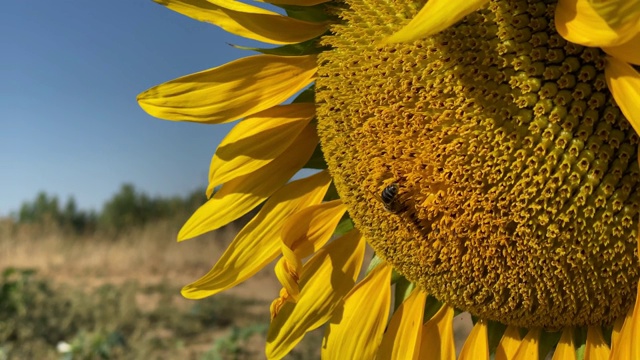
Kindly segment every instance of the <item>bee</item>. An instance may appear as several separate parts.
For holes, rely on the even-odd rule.
[[[383,205],[386,211],[396,214],[403,210],[404,206],[401,202],[398,196],[399,190],[399,185],[396,183],[392,183],[383,189],[380,195],[373,194]]]

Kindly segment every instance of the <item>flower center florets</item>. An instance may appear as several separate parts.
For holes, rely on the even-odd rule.
[[[605,55],[598,49],[586,48],[564,41],[553,29],[554,2],[524,1],[492,1],[488,9],[472,14],[461,23],[433,37],[411,44],[380,46],[379,41],[403,25],[399,17],[411,18],[418,4],[353,2],[341,15],[344,20],[325,41],[334,48],[321,56],[317,93],[319,129],[323,150],[340,195],[349,206],[350,214],[377,252],[409,279],[417,282],[438,299],[478,316],[520,326],[554,327],[606,323],[625,313],[634,298],[639,272],[635,253],[640,199],[637,154],[638,137],[611,98],[603,74]],[[392,183],[399,187],[392,200],[402,203],[402,212],[387,212],[379,196]]]

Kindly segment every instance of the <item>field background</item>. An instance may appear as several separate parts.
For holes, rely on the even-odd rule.
[[[206,274],[246,222],[254,216],[256,210],[221,229],[180,243],[176,242],[176,235],[184,222],[205,200],[201,190],[182,198],[151,197],[126,184],[97,213],[77,209],[72,198],[62,205],[56,197],[41,193],[31,202],[25,202],[19,211],[8,218],[0,219],[0,360],[17,359],[172,359],[223,360],[264,359],[264,344],[270,318],[268,305],[278,296],[281,286],[275,276],[272,264],[242,284],[210,298],[195,301],[181,298],[180,288]],[[319,360],[323,327],[307,335],[286,359]],[[468,314],[461,314],[454,319],[457,351],[460,350],[471,324]],[[367,260],[373,255],[368,248]]]
[[[183,299],[179,293],[181,287],[205,274],[233,238],[242,222],[234,224],[213,233],[180,243],[174,240],[179,227],[176,221],[162,220],[129,230],[116,236],[77,235],[61,229],[53,224],[17,224],[7,218],[0,225],[0,359],[263,359],[264,340],[269,321],[269,304],[278,294],[280,287],[271,268],[267,268],[243,284],[213,297],[198,301]],[[318,359],[321,333],[312,334],[290,355],[290,359]],[[63,354],[56,349],[59,344],[66,347],[71,350]]]

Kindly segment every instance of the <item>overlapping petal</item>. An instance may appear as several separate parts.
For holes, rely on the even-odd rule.
[[[382,339],[388,316],[391,296],[391,289],[390,284],[392,267],[385,263],[376,267],[359,283],[353,288],[345,298],[344,306],[338,308],[332,317],[325,332],[321,354],[323,360],[364,359],[373,359]]]
[[[500,341],[496,350],[496,360],[509,360],[513,359],[522,341],[518,328],[514,326],[508,326],[503,335]]]
[[[313,103],[296,103],[287,105],[278,106],[262,111],[247,118],[237,124],[225,137],[219,145],[211,161],[207,193],[210,195],[215,187],[230,180],[250,173],[267,164],[286,150],[315,115],[315,107]]]
[[[576,351],[574,343],[573,334],[573,328],[567,327],[563,329],[561,337],[557,346],[554,352],[552,360],[576,360]]]
[[[621,32],[629,31],[636,32],[640,29],[640,0],[587,0],[588,2],[597,14],[606,21],[609,26]]]
[[[539,360],[539,345],[540,329],[534,328],[529,330],[525,337],[518,348],[514,357],[514,360]]]
[[[415,17],[404,27],[399,31],[384,40],[387,43],[409,42],[424,38],[437,33],[453,25],[469,14],[483,7],[489,0],[429,0]]]
[[[299,284],[301,291],[298,302],[286,302],[271,322],[267,338],[266,353],[268,358],[281,358],[289,352],[303,337],[306,333],[317,328],[330,319],[334,310],[353,287],[364,258],[365,243],[360,233],[356,230],[352,230],[320,250],[304,265]]]
[[[610,350],[608,346],[603,337],[602,332],[599,326],[589,326],[587,333],[587,337],[585,351],[585,360],[608,360],[610,355]]]
[[[445,304],[438,311],[431,319],[424,324],[421,335],[420,358],[424,359],[432,357],[435,359],[446,360],[455,360],[456,356],[454,339],[453,326],[454,311],[453,307]]]
[[[607,63],[605,69],[605,77],[610,91],[621,111],[631,124],[637,134],[640,134],[640,100],[640,73],[628,64],[618,59],[611,57],[607,57]]]
[[[489,360],[490,358],[489,354],[488,333],[487,323],[483,320],[479,320],[474,326],[472,330],[464,344],[459,357],[459,360]]]
[[[622,61],[637,65],[640,65],[640,32],[639,32],[628,41],[622,44],[616,46],[608,47],[603,47],[603,50],[608,54]]]
[[[630,40],[638,31],[637,17],[622,21],[616,19],[603,17],[604,13],[601,11],[596,11],[593,6],[594,2],[587,0],[559,0],[557,4],[554,20],[558,33],[566,39],[572,42],[586,46],[595,47],[616,46],[624,43]],[[619,0],[609,2],[613,9],[623,3]],[[634,3],[638,0],[630,0]]]
[[[138,97],[139,105],[150,115],[167,120],[212,123],[223,123],[232,121],[278,105],[311,83],[316,73],[316,59],[315,55],[299,56],[256,55],[239,59],[218,67],[185,76],[151,88],[142,93]]]
[[[299,136],[281,156],[252,173],[236,178],[224,184],[219,191],[193,214],[183,226],[178,235],[180,241],[188,239],[219,228],[242,216],[264,201],[284,184],[304,165],[311,155],[317,143],[317,135],[313,126],[307,126]]]
[[[393,315],[382,340],[375,360],[416,360],[420,359],[420,353],[421,335],[423,327],[422,321],[427,293],[420,289],[416,288],[412,292],[410,296],[400,305]]]
[[[211,270],[203,277],[182,289],[182,295],[188,298],[197,299],[213,295],[236,285],[251,277],[280,254],[281,242],[279,235],[284,224],[290,215],[307,207],[321,202],[329,186],[331,179],[327,172],[321,172],[306,178],[294,181],[284,186],[274,194],[264,205],[260,211],[238,234]]]
[[[340,199],[308,207],[292,215],[283,226],[281,234],[283,258],[277,264],[275,269],[277,277],[293,299],[297,302],[299,294],[298,280],[302,269],[302,259],[317,251],[331,238],[338,223],[346,211],[346,207]]]
[[[254,6],[231,0],[153,0],[156,2],[184,15],[188,16],[196,20],[211,23],[220,27],[230,33],[250,39],[273,44],[290,44],[302,42],[316,37],[324,33],[327,29],[327,24],[308,22],[285,16]]]
[[[640,359],[640,344],[637,339],[640,335],[640,284],[639,282],[636,297],[636,301],[634,307],[629,310],[625,318],[624,323],[616,341],[612,340],[612,346],[610,360],[631,360]]]

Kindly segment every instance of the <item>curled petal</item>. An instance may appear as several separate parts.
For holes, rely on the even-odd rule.
[[[232,287],[242,282],[255,274],[279,255],[281,247],[280,232],[284,223],[289,216],[301,209],[321,202],[330,184],[331,179],[327,172],[321,172],[310,177],[294,181],[286,185],[276,192],[264,205],[260,211],[239,233],[210,271],[200,279],[182,288],[182,295],[191,299],[198,299],[215,294]]]
[[[276,275],[294,301],[298,300],[299,291],[297,283],[302,267],[302,259],[310,255],[319,249],[331,238],[338,223],[346,211],[346,207],[340,199],[308,207],[291,216],[284,225],[281,235],[282,239],[282,251],[283,257],[276,266]]]
[[[300,281],[301,294],[297,302],[285,302],[273,317],[267,336],[266,354],[268,358],[280,358],[287,354],[303,337],[306,333],[317,328],[330,319],[334,310],[353,287],[364,258],[365,242],[357,230],[353,230],[320,250],[305,264]]]

